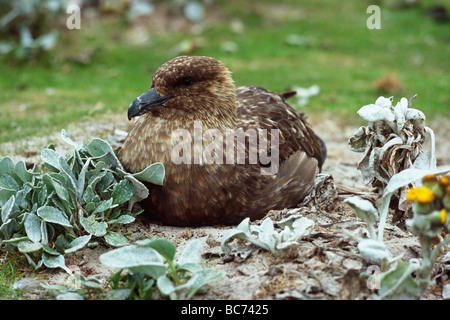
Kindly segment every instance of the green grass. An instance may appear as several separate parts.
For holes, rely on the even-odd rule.
[[[237,85],[258,85],[276,91],[282,91],[293,86],[320,85],[321,94],[310,100],[310,104],[301,110],[307,113],[321,113],[328,111],[355,122],[360,121],[355,113],[361,106],[375,101],[378,96],[389,94],[376,91],[375,82],[391,72],[396,72],[405,90],[395,96],[395,102],[402,96],[410,97],[418,93],[414,106],[422,110],[429,117],[449,116],[450,68],[450,24],[438,24],[423,14],[424,7],[431,5],[432,1],[422,1],[422,6],[405,10],[381,7],[381,30],[368,30],[366,26],[368,3],[360,1],[344,2],[307,0],[300,3],[296,1],[215,1],[223,18],[209,24],[199,36],[181,32],[153,34],[151,44],[144,46],[131,45],[124,34],[127,24],[120,19],[105,18],[94,21],[82,21],[81,30],[61,30],[58,48],[50,53],[47,62],[42,59],[34,63],[12,64],[4,60],[0,69],[0,142],[11,141],[37,135],[45,135],[73,124],[103,118],[110,114],[121,114],[125,122],[127,107],[135,97],[149,88],[151,76],[158,66],[174,56],[173,47],[183,40],[197,41],[201,44],[194,54],[211,56],[221,60],[232,70]],[[71,61],[70,57],[84,51],[96,49],[88,65]],[[306,45],[292,46],[286,44],[286,37],[293,34],[308,38]],[[233,53],[224,52],[221,48],[223,41],[234,41],[239,49]],[[234,33],[229,22],[234,19],[243,21],[244,33]]]
[[[18,280],[22,277],[22,271],[25,264],[25,260],[23,256],[20,256],[16,253],[8,252],[3,252],[0,258],[0,300],[13,299],[19,299],[22,295],[22,291],[13,289],[14,282]]]

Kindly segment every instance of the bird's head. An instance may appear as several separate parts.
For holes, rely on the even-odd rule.
[[[159,114],[166,112],[171,114],[175,113],[182,114],[193,119],[199,120],[213,117],[228,116],[236,112],[236,96],[234,84],[229,70],[220,62],[212,58],[197,56],[179,56],[165,63],[157,70],[152,79],[152,83],[149,91],[136,98],[131,104],[128,110],[128,119],[148,113],[155,112]]]

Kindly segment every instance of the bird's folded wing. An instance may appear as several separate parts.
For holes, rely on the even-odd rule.
[[[303,151],[310,157],[316,158],[320,168],[322,164],[321,146],[318,138],[302,115],[297,113],[291,106],[286,103],[284,97],[256,86],[244,86],[237,88],[238,117],[241,121],[241,126],[245,128],[259,128],[268,130],[269,138],[271,129],[278,129],[279,139],[279,148],[280,164],[287,160],[292,154],[300,150]]]

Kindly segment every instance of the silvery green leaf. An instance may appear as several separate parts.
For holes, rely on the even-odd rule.
[[[276,249],[284,249],[288,247],[293,245],[298,244],[298,240],[304,236],[309,234],[313,229],[315,224],[314,221],[300,215],[296,214],[289,217],[277,223],[280,226],[284,226],[284,228],[281,232],[273,234],[277,241]],[[278,254],[278,252],[275,253]]]
[[[51,201],[46,205],[49,206],[54,207],[62,212],[66,212],[67,207],[68,203],[67,201],[63,200],[56,196],[53,197],[49,199]],[[53,192],[52,194],[54,194]],[[68,211],[70,211],[69,209]]]
[[[191,278],[184,286],[188,287],[189,289],[186,299],[190,299],[199,289],[205,285],[218,280],[224,276],[224,272],[219,270],[207,269],[203,268],[203,269],[193,274]]]
[[[420,180],[425,176],[431,174],[438,175],[443,174],[450,171],[450,166],[445,166],[447,167],[442,167],[436,170],[425,170],[419,169],[412,167],[404,170],[392,176],[389,182],[385,188],[383,193],[383,197],[393,193],[398,189],[403,187],[409,184],[416,182]]]
[[[25,256],[29,264],[36,270],[40,268],[41,267],[43,263],[42,259],[41,259],[36,263],[30,255],[29,253],[24,253]]]
[[[111,146],[107,142],[103,140],[98,138],[94,138],[87,146],[87,151],[91,154],[93,158],[102,159],[106,164],[123,169],[122,165],[116,156]]]
[[[182,265],[177,264],[177,269],[180,270],[184,270],[189,272],[192,274],[199,271],[204,268],[198,263],[196,263],[190,262],[192,263],[188,263],[180,264]]]
[[[69,291],[69,288],[65,286],[59,285],[48,285],[44,283],[41,283],[40,286],[45,289],[49,291],[50,294],[55,295],[62,293],[65,293]]]
[[[60,294],[56,296],[56,300],[84,300],[83,296],[80,294],[76,292],[65,292],[67,293]]]
[[[395,119],[395,116],[393,112],[390,108],[387,108],[382,106],[371,104],[372,105],[367,105],[362,107],[358,112],[358,113],[365,121],[370,122],[385,121],[392,124]]]
[[[399,145],[403,144],[403,140],[398,136],[396,136],[392,135],[389,141],[388,141],[380,148],[375,148],[373,149],[379,151],[379,158],[381,159],[384,157],[384,153],[388,151],[388,149],[395,145]]]
[[[107,172],[106,171],[102,171],[97,175],[93,176],[89,179],[88,183],[88,187],[92,187],[90,188],[94,191],[96,189],[96,185],[100,182],[102,178],[106,176]]]
[[[127,238],[121,234],[115,232],[109,231],[104,235],[104,239],[106,243],[112,246],[118,247],[127,245],[129,242]]]
[[[285,249],[291,246],[293,246],[299,243],[296,241],[283,241],[285,242],[280,242],[280,243],[276,245],[276,249],[281,250]],[[275,253],[278,254],[278,252]]]
[[[69,247],[70,243],[69,242],[63,234],[60,234],[57,238],[55,242],[55,248],[58,252],[63,253],[65,249]]]
[[[77,238],[70,242],[67,249],[63,252],[68,253],[74,252],[82,248],[87,245],[91,238],[91,235],[84,235],[86,236],[81,236]]]
[[[200,240],[196,239],[195,239],[188,242],[177,261],[177,265],[180,266],[191,263],[197,264],[200,262],[201,256],[201,244]]]
[[[41,221],[41,243],[44,244],[48,244],[48,232],[47,225],[45,221]]]
[[[4,244],[11,243],[9,244],[14,244],[18,243],[17,244],[22,241],[27,241],[30,239],[26,236],[22,237],[14,238],[11,238],[7,240],[1,240],[1,243]]]
[[[10,217],[11,213],[13,212],[13,208],[15,203],[15,196],[13,195],[11,195],[7,202],[2,206],[2,210],[1,215],[2,222],[6,222]]]
[[[410,108],[408,109],[407,109],[405,117],[408,120],[414,120],[425,121],[426,119],[426,118],[423,112],[419,110],[411,108]]]
[[[244,239],[247,238],[247,237],[243,231],[235,229],[231,230],[224,236],[224,237],[221,242],[221,247],[225,254],[228,255],[231,251],[231,249],[227,242],[231,241],[234,238]]]
[[[109,210],[113,202],[113,200],[111,197],[110,199],[102,201],[100,203],[96,208],[93,213],[99,213]]]
[[[60,156],[58,159],[58,163],[61,170],[61,174],[65,177],[65,181],[69,183],[66,184],[71,187],[73,190],[77,190],[77,186],[76,179],[72,171],[72,170],[65,160]]]
[[[13,192],[17,192],[19,190],[19,186],[15,180],[10,175],[6,174],[0,176],[0,191],[1,189]]]
[[[158,289],[161,293],[162,294],[166,296],[170,296],[171,299],[176,299],[176,295],[174,295],[176,288],[170,279],[168,279],[166,275],[161,275],[157,280],[157,287]]]
[[[131,182],[133,187],[133,195],[129,201],[128,210],[131,211],[134,204],[135,203],[140,201],[148,197],[149,193],[148,189],[145,185],[130,174],[120,169],[117,169],[117,172],[125,179]]]
[[[106,222],[99,222],[95,220],[95,215],[93,214],[86,218],[82,215],[82,211],[80,209],[79,214],[79,219],[80,223],[86,232],[97,237],[101,237],[105,235],[107,233],[107,229],[108,225]]]
[[[131,290],[129,289],[117,289],[109,291],[106,295],[106,299],[109,300],[115,300],[113,301],[120,300],[127,300],[129,297],[131,293]]]
[[[51,248],[46,244],[42,244],[42,247],[43,251],[50,255],[57,256],[61,255],[60,254],[60,253],[56,251]]]
[[[376,100],[375,105],[388,108],[392,107],[392,105],[393,97],[387,98],[381,96]]]
[[[103,140],[98,138],[93,138],[90,142],[86,147],[89,153],[94,157],[100,157],[106,154],[107,153],[113,152],[112,148],[111,147],[107,142]]]
[[[172,262],[174,260],[176,251],[176,246],[170,241],[166,239],[144,239],[146,240],[142,240],[136,241],[136,244],[140,246],[150,247],[154,249],[167,260]]]
[[[17,223],[15,219],[7,219],[0,227],[0,232],[1,238],[5,239],[9,239],[17,229]]]
[[[84,189],[86,177],[86,173],[88,169],[90,164],[91,158],[88,158],[82,168],[78,177],[77,184],[77,189],[76,187],[77,193],[77,198],[82,200],[83,196]]]
[[[114,204],[122,204],[130,200],[133,195],[133,186],[131,182],[127,180],[121,180],[120,182],[114,185],[112,194],[111,195]]]
[[[127,224],[132,223],[136,220],[133,216],[124,214],[124,215],[119,216],[116,220],[116,223],[123,224]]]
[[[224,276],[224,272],[211,269],[201,268],[201,269],[192,274],[191,278],[185,283],[176,287],[171,284],[170,280],[165,277],[167,276],[160,277],[159,281],[158,289],[162,288],[164,290],[164,294],[169,295],[171,299],[190,299],[199,289],[205,285],[217,280]]]
[[[69,198],[69,194],[67,190],[54,176],[52,178],[49,174],[44,174],[42,178],[43,180],[47,185],[47,186],[52,187],[54,191],[55,191],[59,198],[67,202],[68,202]]]
[[[154,163],[152,164],[142,171],[138,173],[132,174],[135,178],[141,181],[147,182],[162,186],[163,184],[164,177],[165,173],[165,169],[163,164],[158,162],[159,163]]]
[[[142,183],[131,175],[126,175],[125,178],[126,179],[132,183],[133,187],[133,195],[132,199],[136,202],[136,201],[140,201],[148,197],[149,193],[148,188]]]
[[[41,220],[34,214],[28,214],[25,220],[24,227],[25,227],[25,231],[28,237],[32,242],[36,243],[40,241],[41,239]]]
[[[85,278],[84,276],[80,275],[81,281],[81,285],[86,288],[88,288],[92,290],[96,290],[98,292],[102,292],[103,290],[102,282],[99,280],[95,278]]]
[[[91,185],[89,185],[88,187],[87,185],[85,192],[84,191],[82,198],[83,200],[82,204],[92,202],[94,198],[96,195],[93,190]]]
[[[397,125],[397,133],[401,132],[406,121],[405,115],[407,111],[408,107],[408,101],[406,98],[402,98],[397,104],[394,109],[395,118]]]
[[[42,150],[41,154],[41,158],[44,162],[44,163],[48,164],[52,167],[56,169],[59,169],[59,164],[58,159],[60,156],[56,151],[47,148],[47,149]]]
[[[84,208],[88,213],[92,213],[95,210],[96,206],[94,201],[90,202],[89,202],[85,204]],[[98,197],[96,194],[95,197]]]
[[[74,149],[79,150],[81,149],[81,145],[78,144],[73,141],[69,136],[65,129],[62,129],[61,133],[61,137],[63,141],[72,146]]]
[[[38,206],[43,206],[46,202],[48,198],[47,197],[47,185],[44,184],[40,190],[38,194],[38,198],[37,201]]]
[[[298,219],[300,219],[302,216],[299,214],[293,214],[287,217],[288,218],[283,219],[278,222],[277,223],[278,226],[283,227],[283,228],[287,226],[290,228],[292,228],[293,223]]]
[[[381,279],[381,288],[379,289],[380,299],[410,300],[419,298],[422,293],[420,286],[412,274],[416,271],[420,269],[420,264],[416,259],[412,259],[408,262],[400,261],[396,261],[389,270],[381,274],[380,281]]]
[[[349,146],[352,151],[357,152],[363,152],[366,150],[367,144],[367,140],[366,142],[367,137],[366,128],[364,127],[360,127],[348,141]]]
[[[300,217],[293,222],[292,227],[291,227],[295,236],[294,240],[297,240],[304,236],[309,235],[312,231],[315,225],[314,221],[305,217]]]
[[[246,235],[250,237],[251,236],[250,225],[250,218],[245,218],[237,227],[236,229],[242,232]]]
[[[435,170],[436,168],[436,158],[433,157],[431,152],[430,151],[426,151],[421,154],[414,160],[413,167],[417,169],[424,170]]]
[[[42,244],[40,243],[36,243],[29,241],[22,241],[18,243],[18,250],[23,253],[25,253],[34,252],[39,250],[42,248]]]
[[[71,270],[66,267],[64,258],[61,254],[57,255],[51,255],[45,252],[44,252],[42,256],[42,260],[44,265],[49,268],[60,268],[64,270],[71,275],[73,275],[72,274]]]
[[[434,132],[431,128],[424,126],[425,136],[425,140],[424,144],[430,145],[430,150],[418,155],[418,157],[414,160],[413,167],[418,169],[429,170],[436,170],[437,163],[436,159],[435,150],[435,136]]]
[[[98,183],[96,187],[96,188],[99,192],[108,193],[111,186],[117,184],[117,180],[115,178],[113,173],[109,170],[107,170],[105,175],[104,176]]]
[[[266,218],[262,223],[259,229],[259,238],[262,242],[266,244],[268,248],[271,252],[276,253],[276,239],[274,234],[275,232],[273,222],[270,218]]]
[[[221,242],[221,247],[225,254],[229,254],[231,250],[227,243],[235,238],[248,241],[267,250],[269,250],[268,246],[264,243],[260,241],[253,239],[251,229],[249,224],[250,218],[245,218],[236,228],[229,231],[224,237]]]
[[[362,219],[367,221],[374,222],[378,220],[378,211],[370,201],[363,199],[358,196],[353,196],[344,200],[344,202],[350,205],[355,211],[357,216]]]
[[[371,239],[362,239],[358,244],[358,248],[362,255],[370,259],[376,259],[374,260],[388,258],[391,256],[389,252],[383,242]]]
[[[47,222],[52,223],[58,224],[67,227],[72,228],[72,226],[66,216],[63,212],[53,207],[47,206],[46,206],[39,208],[37,211],[37,215],[43,220]]]
[[[21,179],[23,183],[30,182],[32,181],[33,174],[26,169],[26,167],[25,163],[21,160],[17,162],[15,166],[15,172],[17,176]]]
[[[29,202],[27,198],[29,198],[28,196],[30,193],[32,189],[29,185],[25,185],[16,193],[16,197],[15,204],[18,208],[28,209],[30,207]],[[20,209],[16,210],[19,211]]]
[[[142,272],[156,279],[165,274],[168,267],[164,262],[162,258],[155,249],[148,247],[134,245],[130,245],[124,247],[109,251],[101,255],[99,259],[102,264],[108,267],[122,269],[130,269]]]
[[[15,166],[11,158],[10,157],[6,157],[0,160],[0,176],[4,175],[2,174],[6,174],[10,175],[14,173],[15,171]]]
[[[52,172],[54,173],[46,174],[46,175],[50,177],[52,179],[56,181],[62,185],[64,185],[66,181],[66,179],[64,175],[58,172]]]

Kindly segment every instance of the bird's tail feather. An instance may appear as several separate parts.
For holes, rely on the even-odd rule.
[[[296,177],[300,177],[306,182],[304,183],[314,182],[315,178],[319,171],[317,159],[307,156],[305,152],[301,151],[297,151],[288,158],[285,162],[281,164],[277,176],[279,178],[287,176],[292,178]]]

